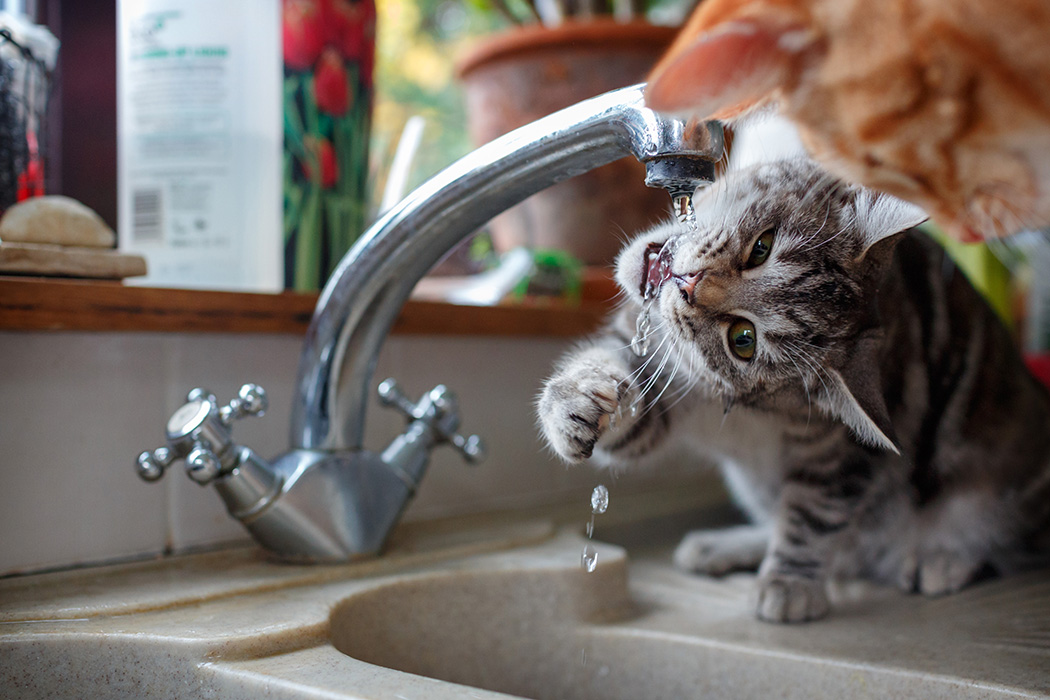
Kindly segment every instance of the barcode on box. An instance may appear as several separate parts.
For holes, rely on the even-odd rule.
[[[148,190],[136,190],[132,196],[132,234],[135,241],[139,243],[158,243],[162,241],[161,213],[161,194],[159,189],[150,189]]]

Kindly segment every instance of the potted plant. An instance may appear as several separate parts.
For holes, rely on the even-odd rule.
[[[651,22],[652,12],[661,9],[644,2],[609,4],[603,1],[531,0],[519,17],[501,0],[492,0],[493,8],[516,21],[512,29],[480,39],[458,64],[458,75],[464,87],[469,131],[476,144],[484,143],[513,129],[582,100],[641,81],[677,33],[677,25]],[[627,236],[669,214],[667,194],[644,186],[644,166],[626,158],[540,192],[491,222],[490,229],[497,251],[519,247],[563,249],[588,265],[610,264]],[[690,4],[675,7],[679,19],[691,9]]]

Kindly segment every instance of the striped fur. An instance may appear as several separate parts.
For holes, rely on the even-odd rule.
[[[1005,573],[1040,562],[1050,541],[1050,396],[1027,372],[1005,328],[940,248],[911,227],[923,217],[905,204],[833,180],[807,161],[786,161],[732,173],[697,199],[697,231],[670,222],[640,236],[620,253],[617,274],[628,300],[606,329],[564,357],[539,399],[540,423],[551,448],[569,462],[592,457],[602,463],[626,465],[683,447],[718,462],[733,495],[754,523],[753,529],[690,533],[676,551],[676,563],[690,570],[711,573],[760,566],[758,615],[772,621],[800,621],[818,618],[829,610],[824,584],[830,576],[866,576],[932,595],[956,591],[989,567]],[[642,298],[646,249],[671,239],[673,273],[684,278],[704,272],[694,289],[669,280],[660,287],[651,308],[651,353],[637,358],[629,348]],[[741,361],[728,347],[727,328],[739,317],[753,322],[759,342],[753,359]],[[764,264],[747,270],[744,263],[757,236],[772,227],[776,232],[771,254]],[[637,402],[637,416],[625,408]]]

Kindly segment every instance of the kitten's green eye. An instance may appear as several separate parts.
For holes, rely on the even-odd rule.
[[[754,355],[757,341],[755,329],[754,325],[749,321],[741,319],[731,325],[728,332],[728,339],[730,348],[734,355],[744,360],[750,360]]]
[[[760,235],[753,245],[747,263],[748,268],[757,267],[766,261],[771,251],[774,238],[774,230],[770,229]]]

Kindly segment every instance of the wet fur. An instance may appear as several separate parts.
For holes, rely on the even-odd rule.
[[[830,576],[865,576],[934,595],[957,591],[988,566],[1005,573],[1042,561],[1050,538],[1050,397],[1026,370],[1004,326],[938,246],[910,227],[923,218],[904,204],[834,180],[807,161],[791,160],[732,173],[697,199],[698,231],[671,222],[639,236],[620,255],[616,276],[628,299],[606,329],[565,356],[542,390],[537,410],[550,447],[566,460],[628,465],[681,445],[719,464],[733,496],[755,525],[723,532],[693,532],[684,538],[674,557],[681,568],[712,574],[759,566],[757,613],[762,619],[793,622],[818,618],[828,611],[825,583]],[[640,306],[646,247],[678,236],[672,267],[677,274],[706,271],[690,296],[671,280],[661,287],[652,309],[652,350],[639,358],[629,348]],[[748,363],[731,355],[726,338],[727,324],[742,316],[754,322],[759,341],[755,357]],[[741,269],[756,236],[773,225],[777,231],[770,259],[756,269]],[[634,418],[625,408],[637,399],[642,408]]]

